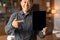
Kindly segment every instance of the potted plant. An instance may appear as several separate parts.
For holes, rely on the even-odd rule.
[[[4,6],[6,6],[8,2],[8,0],[2,0],[3,7]]]

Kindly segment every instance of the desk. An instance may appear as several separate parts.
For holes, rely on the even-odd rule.
[[[56,34],[50,34],[52,35],[48,35],[44,38],[39,38],[41,37],[37,36],[37,40],[60,40],[60,38],[58,38],[54,35]],[[4,36],[0,36],[0,40],[7,40],[6,37],[7,39],[7,35],[2,35]]]
[[[41,38],[38,36],[37,35],[37,40],[60,40],[60,38],[57,38],[55,34],[53,34],[45,36],[45,38]]]
[[[0,38],[0,40],[7,40],[7,35],[1,35]]]

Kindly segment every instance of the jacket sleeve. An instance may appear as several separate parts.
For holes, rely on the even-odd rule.
[[[12,22],[14,19],[16,15],[14,14],[16,13],[13,13],[10,18],[6,26],[5,27],[5,32],[8,34],[10,34],[14,32],[15,28],[12,27]]]
[[[13,20],[17,17],[16,16],[19,16],[17,14],[19,13],[17,12],[16,12],[12,14],[6,26],[5,27],[5,32],[8,34],[10,34],[16,31],[17,29],[17,33],[18,31],[19,33],[22,28],[21,27],[17,28],[14,28],[12,25]]]
[[[37,34],[40,38],[44,38],[45,35],[44,35],[42,31],[38,31],[38,34]]]

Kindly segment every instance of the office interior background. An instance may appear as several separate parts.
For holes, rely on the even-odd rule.
[[[48,27],[47,31],[48,30],[51,34],[52,33],[51,35],[47,35],[46,37],[42,39],[38,36],[37,35],[37,40],[60,40],[60,39],[59,35],[60,36],[59,32],[60,34],[60,16],[59,15],[60,11],[59,13],[60,9],[60,5],[59,7],[60,1],[60,0],[33,0],[34,7],[33,7],[36,12],[37,10],[40,11],[46,11],[46,27]],[[2,40],[6,40],[6,39],[8,35],[6,34],[4,29],[6,24],[7,24],[7,23],[9,19],[11,14],[18,10],[21,10],[20,1],[21,0],[0,0],[0,39]],[[57,36],[58,34],[59,36]],[[16,11],[16,9],[17,9],[17,10]]]

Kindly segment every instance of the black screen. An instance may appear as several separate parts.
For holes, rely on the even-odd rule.
[[[33,14],[33,30],[38,31],[38,30],[42,30],[46,25],[46,11],[34,11]]]

